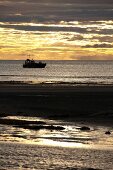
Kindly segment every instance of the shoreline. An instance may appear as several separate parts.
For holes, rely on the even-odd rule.
[[[11,84],[5,83],[7,84],[0,84],[0,117],[9,115],[16,116],[28,116],[37,117],[66,120],[72,120],[76,122],[79,121],[96,123],[105,125],[104,124],[112,126],[113,118],[113,86],[109,85],[105,86],[97,86],[93,85],[89,86],[76,86],[60,84],[25,84]]]
[[[23,81],[9,80],[8,81],[4,80],[6,81],[0,81],[0,85],[54,85],[59,86],[57,85],[61,85],[65,86],[63,85],[70,86],[68,85],[73,86],[113,86],[113,83],[96,82],[86,82],[88,81],[84,82],[77,81],[79,82],[71,81],[72,82],[64,81],[27,81],[29,80],[25,81],[27,80]]]
[[[109,84],[93,83],[83,83],[67,82],[47,82],[35,83],[31,81],[24,81],[26,82],[22,81],[0,81],[0,91],[1,93],[4,88],[8,93],[8,90],[12,90],[12,92],[14,92],[14,88],[18,93],[18,90],[22,90],[23,88],[25,91],[25,88],[29,88],[31,90],[43,90],[47,89],[48,93],[50,89],[55,91],[56,90],[63,91],[61,90],[72,91],[70,90],[75,91],[81,91],[88,92],[86,91],[103,92],[101,91],[105,92],[112,91],[113,89],[113,84]]]

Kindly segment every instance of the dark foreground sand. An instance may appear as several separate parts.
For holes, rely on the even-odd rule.
[[[78,120],[88,121],[93,123],[106,123],[112,125],[113,119],[113,86],[95,86],[92,85],[88,86],[78,86],[62,84],[56,85],[58,84],[41,84],[37,85],[19,84],[10,84],[6,83],[8,84],[1,84],[0,87],[0,115],[2,116],[13,115],[38,116],[56,119],[64,119],[77,121]]]
[[[62,84],[57,85],[53,84],[32,85],[22,84],[0,84],[0,115],[1,117],[9,115],[30,116],[37,116],[51,118],[56,119],[60,119],[68,121],[78,121],[82,122],[86,121],[89,123],[101,124],[105,125],[113,126],[113,86],[77,86]],[[15,169],[20,169],[24,170],[29,169],[37,169],[42,170],[51,169],[62,169],[89,170],[105,170],[107,169],[112,170],[113,165],[112,161],[113,157],[112,149],[108,150],[104,149],[102,144],[101,149],[79,148],[61,147],[38,145],[32,145],[29,141],[29,145],[24,143],[8,142],[4,142],[0,142],[0,169],[9,170]],[[27,125],[32,124],[38,123],[29,119],[29,121],[23,120],[18,120],[3,118],[5,119],[0,119],[0,124],[15,125],[23,128],[23,124]],[[16,130],[12,134],[14,138],[13,141],[16,141],[16,137],[21,140],[22,136],[19,137],[18,135],[21,131]],[[7,138],[7,127],[6,129],[6,138],[11,140],[11,132]],[[112,142],[112,136],[108,140],[110,145]],[[4,133],[1,133],[1,137],[4,137]],[[39,122],[43,125],[46,122]],[[75,136],[75,144],[77,138],[79,138]],[[101,139],[103,142],[106,137]],[[10,130],[8,127],[8,133]],[[100,140],[97,136],[95,137]],[[33,134],[30,136],[33,137]],[[94,136],[95,130],[93,134]],[[27,134],[29,139],[29,135]],[[68,141],[67,144],[68,147]]]

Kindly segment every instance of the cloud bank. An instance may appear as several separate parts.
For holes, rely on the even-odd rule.
[[[25,55],[29,52],[33,57],[40,51],[40,59],[55,59],[87,59],[92,58],[99,59],[103,57],[105,59],[112,57],[113,43],[113,0],[40,0],[4,0],[0,0],[0,59],[3,56],[11,58],[16,56],[16,58],[20,59],[21,55]]]
[[[14,0],[4,1],[0,0],[0,21],[13,22],[29,22],[33,20],[37,21],[38,22],[45,22],[49,21],[55,22],[61,20],[67,20],[65,21],[74,20],[89,20],[91,19],[96,20],[97,18],[102,19],[112,19],[113,15],[113,12],[112,7],[113,1],[111,0],[63,0],[40,0],[42,1],[36,0],[19,0],[21,1]]]

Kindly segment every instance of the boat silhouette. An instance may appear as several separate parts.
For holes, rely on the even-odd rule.
[[[24,61],[26,62],[23,64],[23,68],[45,68],[46,64],[47,63],[44,63],[40,61],[41,62],[36,62],[32,59],[33,60],[28,59]]]

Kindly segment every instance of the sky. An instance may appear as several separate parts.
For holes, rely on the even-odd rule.
[[[113,0],[40,0],[0,0],[0,59],[3,60],[11,59],[23,60],[29,57],[38,60],[113,60]]]

